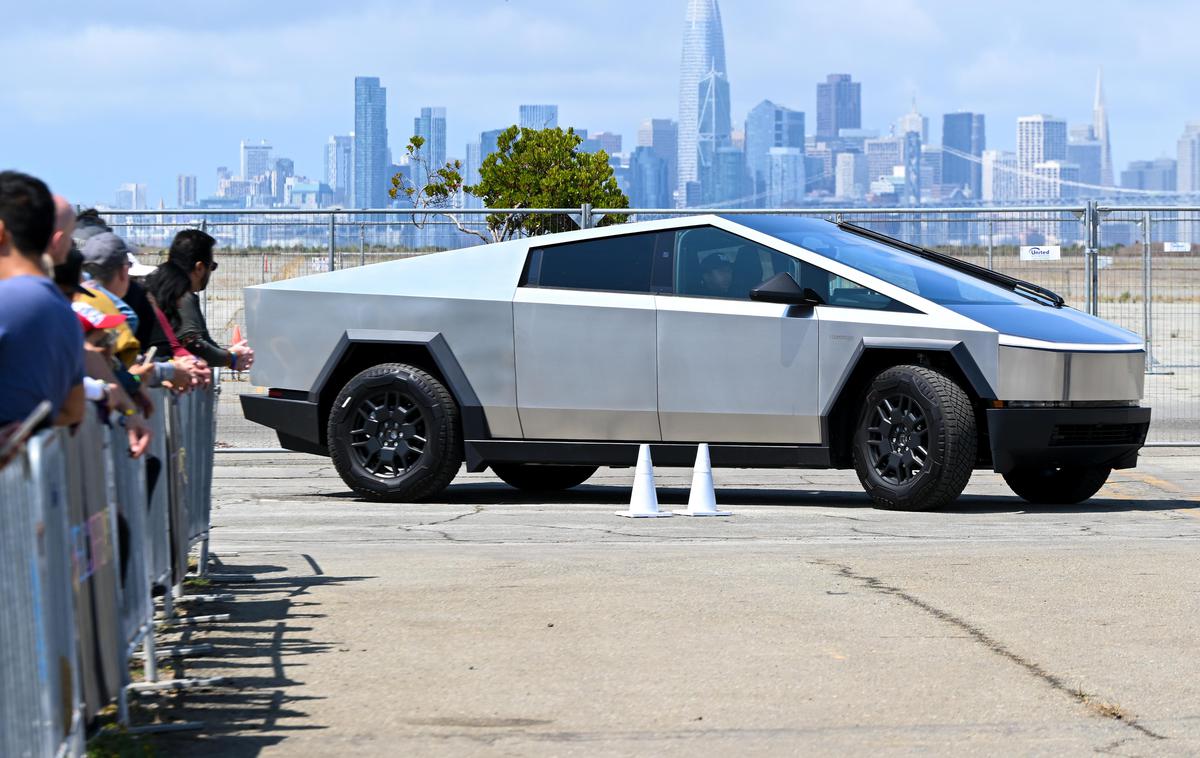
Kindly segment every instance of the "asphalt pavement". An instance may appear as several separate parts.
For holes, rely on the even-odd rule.
[[[142,698],[141,707],[161,703],[167,717],[205,720],[203,733],[159,738],[167,755],[612,755],[1079,754],[1152,755],[1200,753],[1200,560],[1200,457],[1188,451],[1154,451],[1134,470],[1116,473],[1096,499],[1075,507],[1031,507],[1011,494],[997,475],[977,473],[957,506],[935,514],[873,510],[851,472],[716,470],[717,498],[730,518],[629,520],[613,515],[627,504],[633,469],[604,469],[576,490],[549,496],[524,495],[486,474],[462,474],[438,504],[390,505],[359,502],[321,458],[221,453],[216,471],[213,546],[225,572],[256,575],[258,582],[216,587],[235,600],[192,606],[192,614],[231,613],[231,619],[185,631],[179,639],[210,642],[215,650],[175,670],[190,676],[229,676],[227,686],[163,699]],[[685,504],[690,470],[659,469],[659,498],[668,509]]]

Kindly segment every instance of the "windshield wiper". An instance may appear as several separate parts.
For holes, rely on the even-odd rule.
[[[947,267],[1003,287],[1037,302],[1048,303],[1057,309],[1065,306],[1065,300],[1058,294],[1044,287],[932,250],[915,245],[849,222],[836,222],[839,228],[866,238],[896,247]]]

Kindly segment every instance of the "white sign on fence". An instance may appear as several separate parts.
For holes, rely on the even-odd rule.
[[[1184,242],[1177,242],[1169,241],[1163,243],[1163,253],[1187,253],[1191,251],[1191,244]]]
[[[1101,255],[1097,255],[1097,265],[1098,269],[1106,269],[1111,267],[1113,263],[1113,256]]]
[[[309,273],[323,273],[329,271],[329,259],[326,257],[309,257],[308,260]]]
[[[1025,261],[1042,260],[1060,260],[1061,256],[1061,247],[1057,245],[1046,245],[1042,246],[1020,246],[1020,259]]]

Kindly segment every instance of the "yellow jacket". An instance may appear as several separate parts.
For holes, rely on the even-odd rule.
[[[116,334],[116,343],[113,353],[127,369],[134,364],[140,352],[140,343],[129,326],[128,322],[124,322],[112,329]],[[87,286],[91,283],[85,280],[84,285],[92,295],[86,302],[105,314],[112,315],[122,315],[121,311],[107,294],[93,287]],[[81,299],[86,296],[80,295],[76,297]]]

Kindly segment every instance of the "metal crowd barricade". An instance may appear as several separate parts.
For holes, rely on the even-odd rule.
[[[0,471],[0,755],[36,758],[83,755],[85,729],[110,703],[117,702],[119,723],[129,726],[127,692],[213,685],[220,679],[158,681],[156,658],[160,652],[180,656],[183,652],[156,650],[153,587],[160,584],[166,591],[163,610],[170,616],[170,598],[186,572],[188,550],[197,542],[207,545],[215,392],[194,392],[178,397],[159,390],[151,393],[158,410],[149,421],[154,437],[146,455],[136,460],[129,455],[127,431],[117,418],[108,424],[90,403],[84,421],[73,431],[58,429],[41,432],[28,441],[24,450]],[[138,647],[144,648],[147,683],[131,684],[129,668]],[[131,729],[195,728],[189,723]]]

